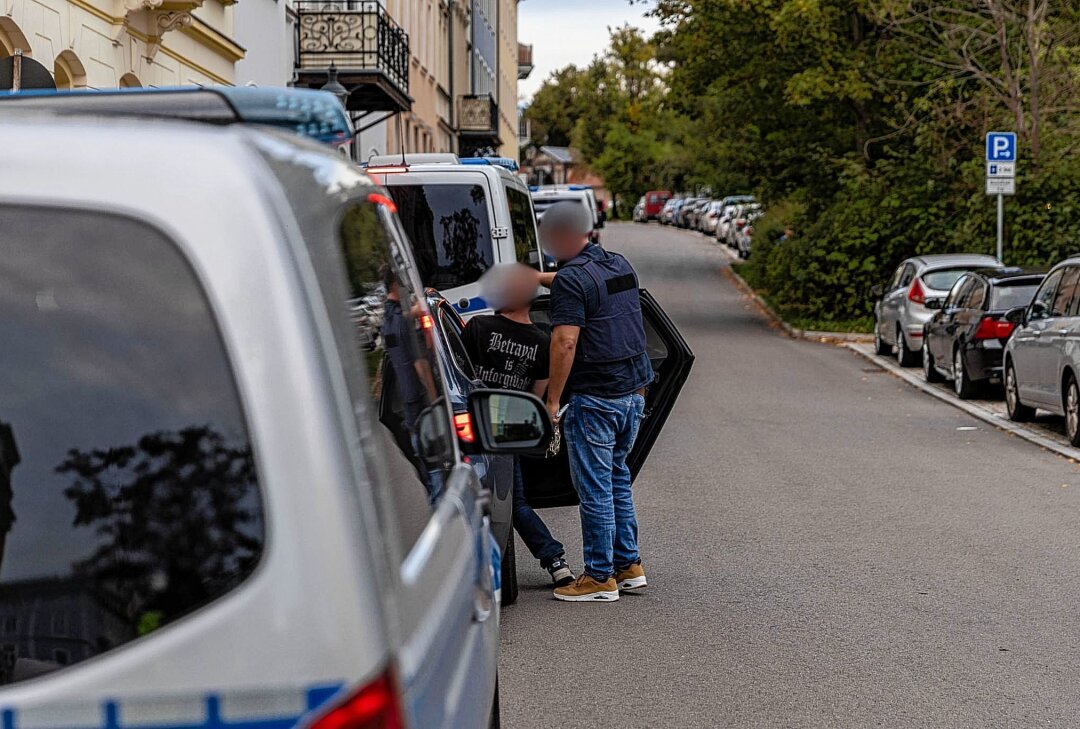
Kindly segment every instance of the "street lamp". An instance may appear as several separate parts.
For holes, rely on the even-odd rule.
[[[321,87],[321,90],[330,92],[336,96],[341,102],[343,106],[347,106],[347,102],[350,94],[349,90],[340,83],[338,79],[338,71],[334,62],[332,60],[327,73],[328,80],[326,84]]]

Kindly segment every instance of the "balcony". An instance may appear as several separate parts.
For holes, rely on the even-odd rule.
[[[461,156],[471,156],[495,154],[502,143],[499,133],[498,105],[490,95],[465,95],[458,97],[458,122]]]
[[[318,88],[326,83],[331,63],[338,71],[338,81],[350,91],[346,106],[347,110],[360,112],[403,111],[411,108],[412,100],[409,94],[409,36],[389,15],[378,0],[294,0],[298,18],[296,34],[296,57],[297,85]]]
[[[521,80],[527,79],[531,74],[534,68],[533,63],[533,46],[519,43],[518,46],[518,79]]]

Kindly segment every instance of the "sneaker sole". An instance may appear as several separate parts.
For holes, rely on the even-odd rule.
[[[644,576],[623,580],[617,584],[620,590],[634,590],[643,588],[647,586],[647,581],[645,576]]]
[[[575,579],[572,571],[567,568],[563,568],[551,573],[552,581],[558,588],[572,583]]]
[[[590,601],[605,602],[610,602],[619,600],[619,592],[617,591],[604,591],[572,596],[562,595],[558,593],[554,593],[554,597],[558,600],[562,601],[577,602],[586,602]]]

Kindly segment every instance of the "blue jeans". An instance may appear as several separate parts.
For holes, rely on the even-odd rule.
[[[565,552],[564,546],[554,538],[544,522],[526,501],[524,491],[524,481],[519,457],[514,457],[514,484],[512,524],[533,556],[540,561],[541,565],[546,569],[559,557],[563,556]]]
[[[626,464],[626,459],[635,441],[644,410],[644,398],[638,393],[609,399],[575,393],[571,398],[563,424],[573,482],[579,497],[584,553],[584,572],[601,582],[613,576],[615,571],[638,561],[638,528],[632,496],[630,471]]]

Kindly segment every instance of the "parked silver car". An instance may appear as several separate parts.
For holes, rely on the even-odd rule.
[[[878,299],[874,307],[875,324],[874,328],[875,350],[878,355],[885,355],[895,352],[898,362],[903,366],[912,366],[919,363],[924,326],[947,295],[953,285],[965,271],[999,265],[997,259],[989,255],[971,254],[921,255],[907,259],[900,264],[887,284],[871,287],[871,294]]]
[[[1004,349],[1004,379],[1007,410],[1010,418],[1015,421],[1031,420],[1037,407],[1065,417],[1066,433],[1072,445],[1080,446],[1080,258],[1072,258],[1053,268],[1036,292],[1030,304],[1008,311],[1005,318],[1018,326]]]

